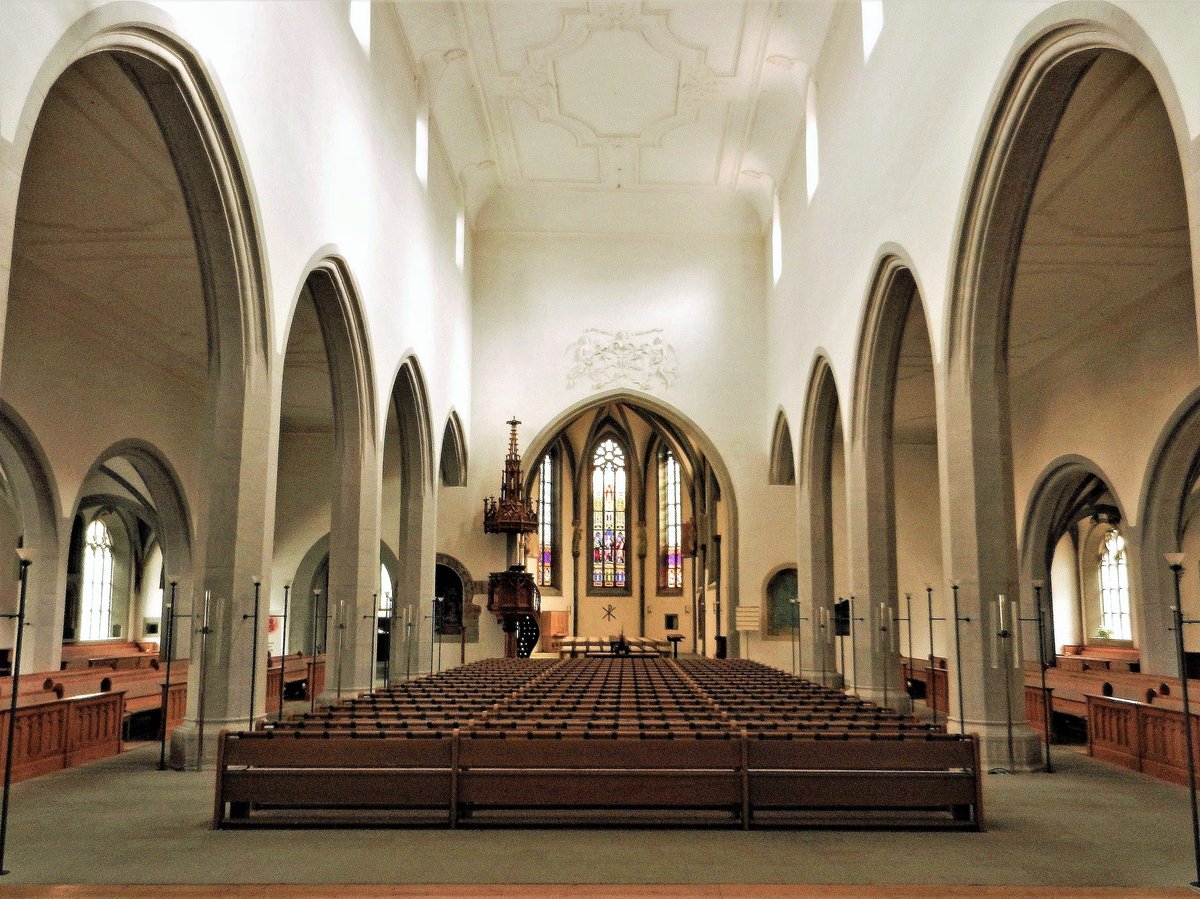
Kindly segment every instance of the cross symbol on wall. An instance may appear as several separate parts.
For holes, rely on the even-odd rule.
[[[605,620],[614,620],[615,607],[610,603],[604,609],[604,616],[603,616]]]

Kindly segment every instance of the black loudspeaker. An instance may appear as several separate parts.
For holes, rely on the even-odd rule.
[[[834,605],[834,632],[835,636],[850,636],[850,631],[851,618],[850,609],[850,601],[847,599],[838,601]]]
[[[716,637],[716,658],[721,659],[726,659],[728,656],[727,637],[723,635]]]

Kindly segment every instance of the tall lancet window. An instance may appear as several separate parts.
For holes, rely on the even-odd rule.
[[[1101,627],[1111,638],[1127,640],[1131,638],[1128,573],[1125,542],[1118,530],[1112,529],[1104,538],[1100,560],[1099,581],[1100,585]]]
[[[102,640],[110,637],[114,572],[113,543],[110,531],[104,523],[97,518],[92,521],[85,532],[81,611],[81,640]]]
[[[659,530],[659,571],[658,584],[660,591],[673,592],[681,590],[683,585],[682,540],[681,470],[677,459],[669,448],[661,448],[659,454],[658,476],[659,496],[658,518]]]
[[[626,519],[627,490],[625,452],[612,438],[602,440],[595,450],[592,466],[592,588],[626,588],[626,544],[627,540]]]
[[[555,500],[556,475],[555,452],[548,452],[543,456],[539,466],[537,508],[538,519],[536,565],[535,575],[538,586],[556,586],[555,574],[557,561],[556,555],[557,511]]]

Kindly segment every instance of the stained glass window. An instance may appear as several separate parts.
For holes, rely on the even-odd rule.
[[[683,587],[682,537],[681,472],[679,462],[668,447],[659,452],[658,478],[659,494],[658,520],[659,524],[659,586],[660,590],[677,591]]]
[[[112,538],[109,529],[97,518],[92,521],[85,532],[81,614],[81,640],[104,640],[110,637],[114,567]]]
[[[1105,537],[1100,561],[1101,627],[1113,639],[1131,639],[1128,576],[1125,542],[1118,530],[1112,529]]]
[[[535,576],[538,586],[553,586],[555,565],[555,527],[556,511],[554,501],[555,473],[555,458],[553,452],[548,452],[543,457],[539,466],[539,478],[537,508],[538,520],[536,566]]]
[[[595,450],[592,467],[592,586],[596,588],[626,588],[626,476],[625,455],[621,447],[610,437],[601,442]]]

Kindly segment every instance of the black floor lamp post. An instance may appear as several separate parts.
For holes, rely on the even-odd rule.
[[[1190,883],[1193,889],[1200,889],[1200,816],[1198,816],[1193,738],[1193,732],[1190,709],[1189,687],[1184,653],[1183,624],[1200,624],[1200,620],[1185,620],[1182,615],[1180,592],[1180,580],[1183,569],[1184,553],[1166,553],[1164,557],[1173,573],[1175,597],[1175,604],[1172,608],[1175,645],[1181,686],[1183,709],[1183,726],[1185,739],[1192,832],[1196,879]]]
[[[19,561],[19,577],[20,587],[18,608],[16,614],[1,616],[16,619],[16,630],[12,674],[12,686],[7,735],[7,749],[5,759],[2,803],[0,803],[0,875],[7,875],[11,871],[4,866],[12,774],[12,766],[22,647],[25,622],[28,573],[32,560],[29,550],[19,546],[16,551]]]
[[[1047,685],[1047,675],[1048,663],[1046,659],[1045,638],[1045,617],[1042,604],[1042,591],[1044,584],[1044,579],[1036,578],[1032,582],[1035,591],[1036,613],[1036,622],[1038,626],[1039,663],[1042,695],[1045,764],[1044,769],[1046,773],[1053,773],[1054,769],[1051,761],[1052,713],[1052,706]]]

